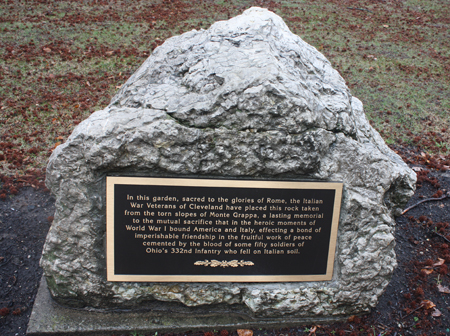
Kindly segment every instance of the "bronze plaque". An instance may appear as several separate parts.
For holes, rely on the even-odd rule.
[[[127,177],[109,176],[107,180],[107,281],[156,282],[279,282],[331,280],[333,268],[342,192],[342,182],[307,182],[285,181]]]

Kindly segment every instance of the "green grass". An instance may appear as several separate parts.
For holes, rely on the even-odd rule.
[[[118,89],[149,55],[154,48],[170,37],[194,29],[206,29],[214,22],[238,15],[251,6],[265,6],[282,17],[293,32],[322,52],[346,81],[352,93],[363,102],[368,119],[389,144],[418,146],[432,154],[448,155],[450,139],[450,83],[450,8],[445,0],[417,0],[374,2],[365,0],[349,5],[337,0],[257,1],[246,0],[170,1],[119,0],[109,1],[54,1],[43,2],[37,1],[5,1],[0,4],[0,79],[3,83],[0,87],[0,143],[12,144],[11,148],[0,148],[0,155],[8,156],[0,162],[0,174],[26,173],[29,168],[43,168],[55,144],[64,141],[76,125],[96,110],[104,108]]]

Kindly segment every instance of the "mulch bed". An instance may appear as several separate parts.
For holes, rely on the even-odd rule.
[[[305,325],[295,328],[276,330],[257,329],[245,331],[256,336],[263,335],[368,335],[375,336],[394,335],[450,335],[450,276],[448,268],[450,261],[450,198],[423,202],[397,218],[396,249],[398,264],[390,284],[380,299],[376,308],[368,315],[351,317],[347,322],[328,325]],[[39,261],[46,234],[53,218],[54,208],[54,198],[47,191],[39,190],[35,187],[21,187],[16,195],[10,195],[0,202],[0,336],[25,335],[28,322],[42,272],[39,266]],[[401,153],[404,158],[416,171],[419,177],[417,191],[407,206],[415,204],[425,199],[443,197],[450,189],[450,173],[443,164],[422,154]],[[206,330],[202,332],[189,333],[193,335],[210,336],[218,335],[222,336],[237,335],[237,330],[221,331]]]

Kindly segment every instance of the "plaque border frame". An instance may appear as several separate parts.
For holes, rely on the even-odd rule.
[[[148,177],[106,176],[106,253],[107,281],[124,282],[294,282],[317,281],[328,281],[332,280],[336,250],[338,229],[343,187],[343,182],[304,181],[229,179],[170,178]],[[115,275],[114,270],[114,188],[116,184],[173,186],[186,187],[215,187],[285,189],[335,189],[335,196],[332,219],[326,273],[318,275],[244,275],[239,276],[233,275]]]

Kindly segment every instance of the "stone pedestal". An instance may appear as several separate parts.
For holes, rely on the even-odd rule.
[[[157,334],[195,331],[230,330],[252,328],[281,328],[303,324],[332,322],[340,319],[335,317],[307,318],[259,318],[233,311],[233,307],[221,307],[215,306],[195,309],[168,304],[155,303],[151,309],[143,310],[137,309],[105,312],[93,310],[75,309],[62,306],[58,304],[51,298],[45,278],[42,278],[27,330],[27,335],[32,336],[66,335],[87,336],[96,336],[125,334],[135,332],[139,334]],[[173,313],[172,309],[179,311]]]

